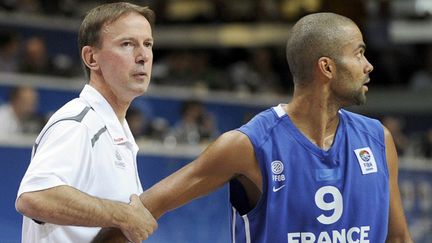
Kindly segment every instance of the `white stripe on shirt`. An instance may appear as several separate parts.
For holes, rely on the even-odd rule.
[[[242,217],[244,221],[245,225],[245,231],[246,243],[251,243],[250,230],[249,220],[247,216],[248,215],[243,215]]]

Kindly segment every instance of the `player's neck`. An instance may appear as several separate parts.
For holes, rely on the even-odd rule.
[[[304,96],[296,96],[285,108],[285,110],[294,124],[302,133],[306,137],[313,143],[321,148],[326,150],[330,148],[333,142],[337,128],[339,123],[338,108],[331,107],[322,100]]]

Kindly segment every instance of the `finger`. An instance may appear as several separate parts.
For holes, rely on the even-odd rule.
[[[150,234],[145,233],[145,234],[142,240],[146,240]]]
[[[130,232],[123,231],[124,236],[127,238],[128,242],[137,243],[141,243],[141,242],[138,237],[133,237],[135,236],[129,233]]]
[[[129,239],[131,242],[136,243],[141,243],[141,241],[139,237],[131,237],[131,239]]]
[[[152,228],[152,232],[150,233],[153,233],[156,229],[157,231],[158,225],[158,224],[156,220],[152,217],[151,224]]]
[[[147,237],[151,235],[152,233],[153,235],[153,228],[151,228],[153,227],[149,228],[146,230],[147,236]]]
[[[133,194],[130,196],[130,202],[131,204],[136,203],[137,203],[137,201],[141,202],[138,196],[139,195]]]

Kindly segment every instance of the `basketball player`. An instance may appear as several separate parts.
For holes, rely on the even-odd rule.
[[[60,242],[65,243],[90,242],[102,227],[116,227],[122,230],[130,241],[140,242],[148,237],[156,227],[156,222],[135,194],[141,194],[142,190],[136,164],[137,146],[125,118],[126,111],[134,98],[141,95],[146,91],[150,81],[153,55],[152,50],[153,39],[152,32],[153,12],[149,8],[120,2],[98,6],[90,11],[81,25],[79,36],[81,56],[89,78],[79,97],[69,102],[53,115],[36,140],[30,165],[21,183],[17,196],[16,207],[23,215],[22,243],[47,243]]]
[[[292,100],[287,104],[280,104],[261,113],[239,129],[223,134],[195,160],[143,193],[140,198],[155,218],[193,199],[207,194],[229,182],[232,208],[232,243],[263,243],[286,242],[294,243],[331,242],[360,242],[383,243],[412,242],[403,211],[397,182],[398,172],[398,157],[391,134],[379,121],[346,111],[344,107],[365,104],[369,73],[374,69],[365,56],[365,44],[360,31],[354,22],[347,18],[333,13],[318,13],[305,16],[299,20],[292,29],[287,44],[287,57],[295,86]]]

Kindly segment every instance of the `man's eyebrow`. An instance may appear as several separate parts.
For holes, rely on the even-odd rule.
[[[361,44],[360,43],[356,49],[361,49],[366,50],[366,44],[362,43]]]
[[[117,39],[120,41],[131,40],[131,41],[136,40],[137,40],[136,38],[132,37],[122,37]],[[151,37],[146,38],[143,40],[148,41],[154,42],[153,41],[155,40]]]

